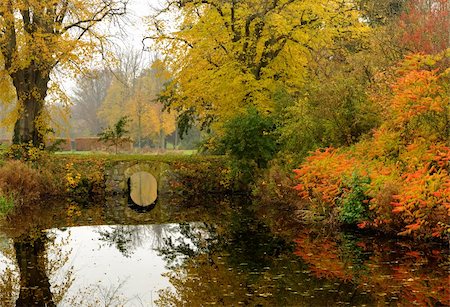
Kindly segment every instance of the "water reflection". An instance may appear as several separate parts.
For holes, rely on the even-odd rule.
[[[203,231],[192,229],[188,225],[181,225],[183,236],[190,239],[191,245],[175,240],[169,240],[161,252],[168,260],[183,257],[184,261],[172,266],[172,270],[167,274],[174,289],[161,290],[157,304],[161,306],[202,306],[212,304],[228,306],[246,305],[255,306],[333,306],[338,302],[355,305],[371,304],[371,297],[363,294],[352,283],[324,280],[312,277],[303,261],[293,254],[294,245],[284,239],[271,233],[268,227],[256,218],[251,211],[234,213],[224,227],[203,224]]]
[[[111,226],[105,229],[99,229],[98,233],[100,236],[99,240],[105,242],[106,245],[110,247],[114,246],[126,257],[131,257],[135,250],[141,248],[146,244],[150,243],[153,249],[159,249],[164,243],[166,238],[169,238],[176,235],[176,228],[174,225],[166,224],[156,224],[152,225],[138,225],[140,226],[132,225],[119,225]]]
[[[339,233],[333,236],[325,236],[309,231],[304,231],[299,233],[296,240],[297,247],[295,252],[308,266],[312,276],[319,278],[334,279],[355,283],[364,293],[370,293],[374,298],[377,305],[392,305],[407,306],[411,305],[424,306],[450,306],[450,285],[448,248],[435,244],[429,244],[421,246],[402,241],[357,236],[353,234]]]
[[[10,231],[8,237],[0,233],[0,306],[7,306],[202,306],[210,304],[229,306],[243,305],[258,306],[335,306],[339,305],[366,306],[389,305],[393,306],[426,305],[444,306],[450,304],[448,269],[448,250],[440,246],[430,245],[422,248],[404,243],[373,238],[361,237],[357,234],[338,233],[326,235],[295,227],[295,240],[286,234],[276,235],[251,209],[236,206],[231,209],[221,203],[221,215],[217,214],[217,205],[210,216],[197,216],[203,222],[185,222],[143,225],[112,225],[51,228],[47,230],[37,226],[21,231]],[[195,220],[192,215],[187,215],[189,220]]]
[[[46,233],[40,232],[34,236],[28,234],[17,238],[14,242],[14,247],[18,266],[20,273],[20,290],[19,297],[16,302],[16,306],[55,306],[50,288],[50,282],[46,273],[46,269],[45,246],[48,240]]]
[[[5,252],[8,248],[2,250],[2,269],[0,305],[5,306],[123,306],[151,306],[158,297],[158,289],[170,287],[169,280],[162,275],[167,272],[166,263],[157,251],[168,236],[175,239],[181,236],[177,224],[161,224],[159,225],[130,225],[73,227],[36,232],[15,238],[12,243],[12,252],[7,256]],[[20,273],[17,279],[13,272]]]

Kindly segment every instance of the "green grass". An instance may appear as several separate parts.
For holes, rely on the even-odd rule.
[[[139,155],[140,156],[159,156],[174,155],[178,156],[183,155],[193,155],[197,154],[198,150],[180,150],[174,151],[168,150],[167,152],[161,153],[152,152],[150,153],[119,153],[118,156],[132,155],[133,156]],[[93,156],[91,155],[100,156],[107,156],[116,155],[116,154],[112,153],[105,152],[99,151],[57,151],[59,152],[55,152],[55,154],[64,155],[78,155],[82,156],[84,155]]]
[[[111,154],[100,152],[60,152],[55,155],[58,157],[65,158],[82,159],[98,159],[108,161],[153,161],[169,163],[174,162],[191,162],[214,161],[223,161],[227,159],[225,156],[210,156],[198,155],[192,154],[196,151],[183,151],[183,153],[179,154],[170,153],[162,154]]]
[[[0,195],[0,217],[3,216],[5,216],[13,210],[14,206],[14,201],[12,197],[11,197]]]
[[[8,146],[3,144],[0,144],[0,165],[1,165],[3,161],[4,155],[6,153]]]

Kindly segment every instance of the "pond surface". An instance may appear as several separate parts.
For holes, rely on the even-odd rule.
[[[216,199],[196,204],[168,205],[160,204],[152,211],[138,214],[112,206],[85,209],[71,204],[49,206],[14,223],[5,223],[0,230],[0,306],[204,306],[211,305],[234,306],[425,306],[446,306],[450,305],[449,282],[449,249],[441,245],[419,246],[404,242],[365,236],[354,233],[320,233],[287,223],[249,209],[244,199]]]

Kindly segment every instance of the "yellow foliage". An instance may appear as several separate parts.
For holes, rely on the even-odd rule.
[[[130,132],[133,139],[148,138],[157,143],[161,135],[168,135],[174,132],[176,127],[176,116],[175,112],[170,113],[163,110],[163,105],[157,101],[157,98],[163,88],[163,84],[171,77],[161,60],[155,60],[150,69],[145,71],[138,78],[131,80],[129,85],[114,78],[98,114],[98,116],[104,120],[107,125],[113,125],[122,116],[127,116],[131,119]]]
[[[98,117],[102,119],[106,126],[113,126],[124,114],[124,106],[126,101],[128,97],[126,86],[115,78],[113,78],[107,94],[103,103],[98,112]]]
[[[11,119],[7,120],[5,124],[10,124],[15,121],[19,128],[16,141],[26,143],[31,140],[35,143],[41,143],[40,138],[47,132],[49,118],[41,114],[48,102],[45,98],[49,95],[57,96],[60,91],[52,91],[51,82],[56,66],[63,71],[72,73],[79,70],[87,60],[92,59],[100,52],[98,46],[106,43],[106,37],[100,34],[97,24],[125,13],[124,2],[117,0],[106,1],[100,0],[17,0],[17,1],[0,1],[0,103],[4,105],[13,102],[17,105]],[[60,102],[62,97],[58,96]]]
[[[305,80],[309,50],[318,50],[327,45],[332,45],[335,40],[350,37],[360,39],[365,37],[369,30],[359,19],[359,13],[352,1],[302,1],[298,0],[264,1],[191,1],[186,1],[179,7],[174,5],[167,8],[170,13],[179,16],[178,30],[166,31],[169,27],[157,16],[152,21],[156,25],[152,36],[158,44],[159,50],[164,50],[169,64],[174,74],[172,85],[167,92],[176,93],[171,106],[182,110],[195,109],[199,115],[201,120],[211,116],[216,118],[219,124],[241,112],[250,105],[255,105],[261,112],[273,111],[275,106],[272,98],[275,91],[281,87],[295,93]]]

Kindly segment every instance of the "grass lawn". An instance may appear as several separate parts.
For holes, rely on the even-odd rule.
[[[172,150],[168,150],[166,151],[161,153],[157,152],[137,153],[118,153],[117,156],[133,155],[146,156],[168,155],[193,155],[197,154],[198,150],[178,150],[174,151]],[[59,151],[55,153],[57,154],[68,155],[105,155],[105,156],[116,155],[116,154],[108,152],[98,151]]]
[[[215,161],[225,160],[226,156],[213,156],[197,155],[197,150],[184,150],[182,151],[167,151],[164,153],[144,153],[140,154],[136,153],[121,153],[117,154],[102,152],[91,151],[79,152],[73,151],[59,152],[55,153],[57,157],[65,158],[84,159],[102,159],[108,161],[157,161],[170,163],[171,162],[183,162],[181,161],[190,162]]]
[[[224,156],[213,156],[197,155],[197,150],[176,150],[178,151],[169,150],[163,153],[152,152],[148,153],[121,153],[117,154],[98,151],[68,151],[56,152],[54,158],[58,160],[58,156],[63,159],[69,158],[79,160],[89,160],[91,159],[107,161],[156,161],[168,163],[189,162],[223,161],[227,158]],[[3,164],[3,153],[7,151],[8,146],[4,145],[0,145],[0,165]]]

